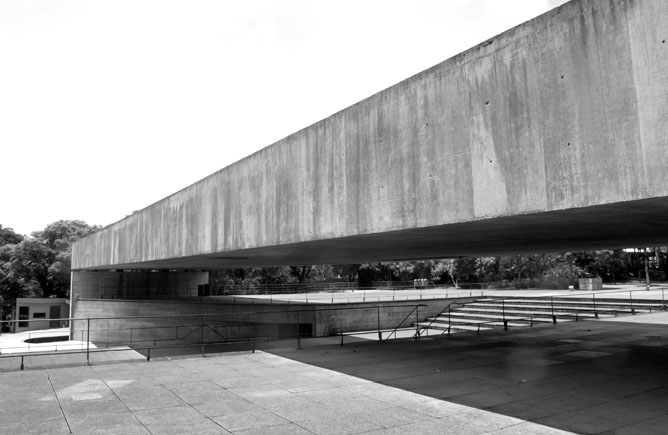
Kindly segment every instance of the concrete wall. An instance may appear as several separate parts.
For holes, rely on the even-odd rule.
[[[151,299],[185,297],[198,296],[198,286],[209,283],[209,273],[200,271],[174,271],[162,270],[160,271],[78,271],[72,273],[71,292],[75,303],[77,298],[90,298],[109,299],[120,298]]]
[[[88,333],[89,323],[86,319],[90,318],[90,336],[92,341],[99,345],[120,343],[147,346],[192,343],[199,343],[202,338],[200,325],[204,322],[204,341],[216,342],[254,337],[275,339],[297,337],[297,324],[310,325],[301,331],[311,330],[308,336],[325,336],[341,332],[372,330],[377,329],[380,319],[380,329],[395,328],[416,304],[424,304],[417,313],[421,320],[439,313],[452,301],[440,299],[411,301],[349,304],[238,304],[234,305],[214,303],[179,301],[137,301],[81,299],[74,307],[74,317],[81,320],[72,320],[71,334],[74,339],[85,339]],[[408,326],[414,322],[416,313],[403,326]],[[109,319],[113,317],[125,317],[121,319]]]
[[[519,26],[304,129],[75,244],[73,252],[74,269],[144,264],[171,258],[175,266],[183,258],[220,253],[221,262],[253,248],[272,247],[276,265],[289,260],[295,244],[458,224],[536,214],[535,223],[551,212],[668,196],[668,42],[668,2],[661,0],[576,0]],[[578,226],[569,223],[543,238],[549,243]],[[440,254],[436,248],[410,254],[415,259]],[[614,241],[624,220],[605,234]],[[650,217],[667,208],[664,201],[649,212]],[[327,262],[334,259],[323,254],[313,261]],[[365,253],[354,258],[361,261],[374,254]],[[632,208],[620,210],[620,220]],[[603,223],[606,212],[594,216]],[[591,221],[593,215],[584,217],[581,222]]]

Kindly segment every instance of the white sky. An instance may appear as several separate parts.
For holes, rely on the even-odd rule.
[[[558,5],[565,0],[331,0],[237,1],[95,0],[1,0],[0,9],[0,224],[26,235],[60,219],[80,219],[92,224],[108,225],[163,198],[280,139]]]

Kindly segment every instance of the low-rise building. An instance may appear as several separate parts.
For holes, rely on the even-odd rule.
[[[69,299],[65,298],[17,298],[16,303],[15,318],[14,328],[13,332],[19,332],[63,327],[68,325],[69,309]]]

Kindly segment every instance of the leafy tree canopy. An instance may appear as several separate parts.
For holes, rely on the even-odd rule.
[[[0,247],[9,244],[15,244],[21,242],[24,238],[23,236],[16,233],[14,231],[12,228],[4,228],[0,223]]]
[[[68,295],[70,284],[71,256],[71,245],[75,241],[98,230],[100,226],[91,226],[82,221],[74,220],[61,220],[46,226],[45,230],[33,232],[31,237],[26,238],[17,234],[10,228],[3,228],[0,224],[0,291],[1,309],[3,317],[10,313],[17,297],[64,297]]]

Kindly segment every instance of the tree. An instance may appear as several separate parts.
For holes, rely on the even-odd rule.
[[[616,285],[616,278],[620,276],[625,269],[624,259],[625,255],[623,249],[617,249],[613,250],[607,250],[597,251],[596,262],[601,275],[610,275],[612,283]]]
[[[20,243],[24,238],[23,236],[16,233],[14,231],[12,228],[4,228],[0,223],[0,247],[9,244],[13,244]]]
[[[476,270],[475,263],[476,259],[463,257],[464,258],[452,258],[446,259],[440,262],[434,263],[431,274],[433,278],[440,279],[446,272],[453,284],[458,289],[460,280],[465,279],[470,275],[474,275]]]
[[[359,273],[360,264],[346,264],[342,265],[334,265],[332,268],[332,274],[344,278],[348,282],[352,282],[356,281]]]
[[[497,279],[499,275],[500,261],[499,257],[478,257],[480,258],[475,258],[474,263],[475,274],[479,282],[480,281],[486,281],[493,280]]]
[[[15,304],[17,298],[32,296],[34,294],[35,286],[25,282],[23,278],[14,270],[12,263],[12,259],[14,244],[7,244],[0,247],[0,320],[4,320],[7,314],[11,313]]]
[[[391,272],[393,276],[397,276],[400,282],[405,282],[410,280],[415,274],[418,269],[417,262],[403,261],[397,262],[391,262],[387,263],[387,267]]]
[[[69,293],[71,262],[71,246],[73,242],[98,230],[99,226],[91,226],[82,221],[61,220],[48,225],[44,230],[35,232],[28,238],[18,235],[9,228],[0,228],[0,295],[4,315],[10,312],[17,297],[65,297]]]
[[[58,252],[71,252],[71,245],[76,241],[101,229],[101,227],[96,225],[91,226],[83,221],[77,220],[60,220],[46,226],[44,230],[40,231],[36,231],[31,234],[34,238],[40,240],[48,247]]]
[[[35,288],[34,284],[37,284],[38,296],[44,297],[59,296],[53,281],[50,279],[49,268],[54,262],[56,257],[56,252],[37,239],[26,239],[19,243],[11,246],[9,251],[10,259],[10,265],[12,273],[27,285],[32,283],[31,287]]]
[[[292,275],[296,278],[300,284],[305,282],[308,279],[309,275],[313,269],[313,267],[309,265],[302,266],[290,266],[291,271]]]
[[[95,225],[91,226],[84,222],[79,220],[60,220],[46,226],[44,230],[31,233],[33,237],[42,242],[45,246],[53,251],[54,255],[47,269],[47,274],[50,288],[48,288],[52,296],[61,297],[65,297],[69,292],[71,276],[71,252],[72,244],[76,241],[99,230],[102,227]]]

